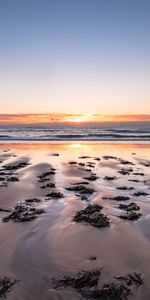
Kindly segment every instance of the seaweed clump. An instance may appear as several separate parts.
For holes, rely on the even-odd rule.
[[[140,209],[140,207],[134,202],[129,203],[131,204],[126,204],[120,203],[119,205],[119,209],[122,209],[127,211],[131,211],[136,210],[136,211]]]
[[[140,196],[146,196],[150,195],[146,192],[140,191],[138,191],[134,193],[133,196],[139,197]]]
[[[133,190],[135,188],[131,187],[124,186],[120,186],[116,188],[119,190]]]
[[[126,201],[131,199],[127,196],[116,196],[114,197],[103,197],[103,199],[109,200],[122,201]]]
[[[101,268],[100,270],[88,271],[84,271],[77,274],[73,276],[66,276],[58,278],[53,277],[55,278],[52,279],[52,283],[55,289],[64,287],[65,288],[70,286],[71,287],[75,289],[86,299],[112,300],[127,300],[130,295],[133,295],[133,289],[134,287],[138,288],[139,287],[143,284],[143,280],[140,273],[137,273],[129,274],[126,276],[118,276],[114,277],[112,282],[104,284],[103,286],[99,287],[99,279],[101,275]]]
[[[52,192],[48,194],[45,196],[49,198],[60,199],[64,197],[64,195],[60,192]],[[48,199],[47,198],[47,200],[48,200]]]
[[[84,177],[85,180],[94,181],[96,181],[99,177],[94,174],[92,174],[88,177]]]
[[[92,204],[94,205],[89,205],[84,209],[82,210],[77,212],[73,219],[76,222],[86,222],[92,225],[93,226],[101,228],[101,227],[105,227],[110,226],[110,222],[108,217],[104,214],[99,211],[101,211],[103,207],[97,204]]]
[[[38,180],[38,182],[44,183],[43,182],[51,180],[50,179],[46,177],[57,174],[55,173],[55,169],[51,168],[51,170],[49,171],[47,171],[43,173],[42,174],[37,176]]]
[[[76,289],[82,289],[86,287],[88,287],[88,288],[96,286],[98,284],[99,278],[101,274],[101,270],[96,270],[92,271],[83,271],[73,276],[66,276],[58,278],[54,278],[53,277],[52,282],[55,288],[64,287],[68,287],[70,286]]]
[[[87,188],[83,185],[77,185],[75,186],[66,188],[66,190],[71,191],[78,192],[82,194],[92,194],[96,191],[95,190],[91,188]]]
[[[125,285],[121,284],[111,283],[107,284],[104,284],[102,288],[96,289],[91,292],[91,297],[92,299],[109,300],[127,300],[128,298],[128,296],[132,295],[131,289]]]
[[[15,165],[9,165],[3,166],[3,169],[9,171],[15,171],[20,169],[23,168],[27,167],[27,166],[31,164],[25,162],[21,162]]]
[[[122,215],[120,215],[120,218],[127,220],[129,220],[133,221],[139,219],[141,217],[141,213],[136,212],[132,210],[131,211],[127,211],[127,213]]]
[[[0,281],[0,298],[5,299],[7,295],[7,294],[11,292],[13,287],[18,281],[19,280],[13,280],[7,277],[3,277],[5,278],[1,278]]]
[[[44,213],[44,211],[43,209],[39,209],[26,205],[24,203],[22,204],[17,204],[14,208],[12,212],[12,213],[7,216],[3,218],[3,222],[7,222],[11,221],[18,222],[24,222],[31,221],[37,218],[39,215]]]
[[[117,176],[106,176],[105,175],[104,180],[111,181],[118,179],[115,177]]]

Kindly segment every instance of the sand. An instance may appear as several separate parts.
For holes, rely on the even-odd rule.
[[[10,214],[6,212],[0,212],[0,277],[6,276],[20,280],[7,295],[8,300],[75,300],[84,299],[73,287],[54,289],[51,279],[55,276],[60,276],[77,273],[83,270],[91,270],[103,267],[101,282],[106,283],[110,282],[114,276],[137,272],[141,273],[145,283],[127,299],[149,300],[150,290],[149,284],[150,268],[150,233],[149,229],[150,223],[150,145],[134,144],[75,144],[48,144],[42,145],[30,144],[9,144],[0,146],[0,172],[10,173],[2,177],[6,177],[6,182],[0,181],[0,208],[12,210],[17,203],[24,203],[26,199],[39,198],[40,202],[31,205],[38,209],[44,209],[45,213],[41,214],[34,220],[26,222],[3,222],[3,218]],[[96,203],[103,206],[103,212],[110,218],[110,227],[102,228],[96,228],[87,223],[77,223],[73,221],[73,216],[80,210],[90,204]],[[134,221],[123,220],[119,216],[126,213],[118,208],[119,203],[129,203],[134,201],[140,208],[141,217]],[[65,189],[88,181],[86,187],[94,190],[93,194],[88,194],[86,199],[81,199],[80,193]],[[119,196],[127,196],[131,199],[123,202],[110,199]],[[59,199],[47,197],[53,191],[64,195]],[[5,170],[8,166],[15,166],[22,163],[27,165],[11,171]],[[40,176],[52,169],[52,174],[44,177],[43,183]],[[149,195],[133,196],[136,191],[142,191]],[[98,177],[95,181],[87,179],[94,173]],[[12,182],[7,180],[12,177],[17,177],[20,181]],[[116,188],[126,186],[134,190],[120,190]],[[130,169],[129,174],[123,175],[119,171]],[[55,184],[55,188],[45,187],[49,182]],[[94,256],[97,260],[91,261],[88,257]],[[106,176],[115,178],[107,181]]]

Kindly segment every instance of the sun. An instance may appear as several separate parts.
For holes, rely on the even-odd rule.
[[[72,118],[68,120],[69,122],[78,123],[82,122],[81,118],[79,117],[76,117]]]
[[[77,124],[78,123],[89,122],[93,120],[93,114],[85,113],[81,115],[77,115],[73,116],[67,120],[68,122],[72,123],[76,123]]]

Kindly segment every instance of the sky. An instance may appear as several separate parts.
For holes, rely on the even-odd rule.
[[[53,113],[85,115],[93,114],[106,115],[141,115],[150,114],[150,0],[145,0],[0,0],[0,114],[49,114]]]

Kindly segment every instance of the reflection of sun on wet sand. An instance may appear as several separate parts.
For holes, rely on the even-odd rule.
[[[140,299],[148,300],[150,292],[148,279],[150,274],[149,267],[150,236],[149,232],[150,214],[149,198],[150,188],[149,166],[150,168],[149,145],[93,144],[66,144],[29,144],[0,145],[0,216],[1,220],[0,241],[0,262],[1,266],[0,283],[0,297],[7,296],[10,300],[59,299],[65,300],[80,299]]]

